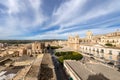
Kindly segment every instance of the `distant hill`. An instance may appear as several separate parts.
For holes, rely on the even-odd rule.
[[[66,40],[60,39],[44,39],[42,40],[0,40],[0,43],[4,43],[13,44],[22,44],[31,43],[36,41],[43,42],[56,41],[60,41],[58,40],[64,41]]]

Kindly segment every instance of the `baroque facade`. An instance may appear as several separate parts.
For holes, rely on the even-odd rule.
[[[79,47],[78,44],[99,44],[104,46],[106,44],[111,44],[115,47],[116,47],[120,48],[120,33],[118,29],[117,31],[116,31],[112,33],[97,35],[92,35],[94,34],[90,31],[86,32],[86,37],[84,38],[79,38],[79,36],[77,35],[73,36],[69,36],[68,39],[67,45],[70,47],[74,47],[74,49],[79,49],[75,47]]]
[[[84,38],[79,38],[79,36],[78,35],[74,36],[70,36],[68,37],[67,46],[72,49],[83,52],[84,53],[88,53],[93,56],[97,58],[104,59],[104,60],[113,61],[115,65],[116,64],[120,64],[120,34],[119,30],[116,31],[111,33],[98,35],[92,35],[94,34],[90,31],[89,30],[86,34],[86,37]],[[106,46],[106,44],[110,44],[113,46]]]

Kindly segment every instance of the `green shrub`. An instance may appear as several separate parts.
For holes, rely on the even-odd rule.
[[[52,50],[53,49],[58,49],[63,47],[60,46],[50,46]]]
[[[108,43],[104,44],[107,46],[114,46],[112,44]]]
[[[78,60],[82,59],[83,56],[79,53],[77,52],[71,51],[67,51],[69,52],[56,52],[55,55],[59,57],[58,59],[60,63],[63,63],[64,60]]]
[[[60,63],[63,63],[64,57],[62,56],[60,57],[58,58],[60,59],[58,59]]]

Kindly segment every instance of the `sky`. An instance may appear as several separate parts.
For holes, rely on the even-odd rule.
[[[84,37],[86,32],[89,30],[93,32],[94,35],[101,34],[103,34],[116,31],[116,29],[120,29],[120,0],[0,0],[0,39],[23,39],[21,40],[28,39],[34,40],[37,39],[39,40],[44,39],[68,39],[66,38],[70,35],[79,35],[80,37]]]

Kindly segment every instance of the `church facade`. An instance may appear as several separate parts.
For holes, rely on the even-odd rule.
[[[69,36],[68,38],[67,45],[70,47],[74,46],[74,50],[76,48],[77,50],[77,46],[78,48],[80,44],[99,44],[104,46],[106,44],[111,44],[115,47],[120,48],[120,33],[118,29],[117,31],[116,31],[112,33],[97,35],[92,35],[94,34],[90,31],[86,32],[86,37],[85,38],[81,38],[77,35],[73,36]]]
[[[81,51],[83,53],[87,53],[93,56],[94,57],[98,58],[99,59],[105,60],[112,61],[115,63],[113,64],[117,64],[119,63],[120,65],[120,33],[118,29],[117,31],[110,33],[107,34],[93,35],[94,34],[90,31],[86,32],[86,36],[85,38],[81,38],[77,35],[73,36],[69,36],[67,42],[67,46],[71,48],[72,49],[79,51]],[[109,45],[111,46],[107,46],[107,44]]]

